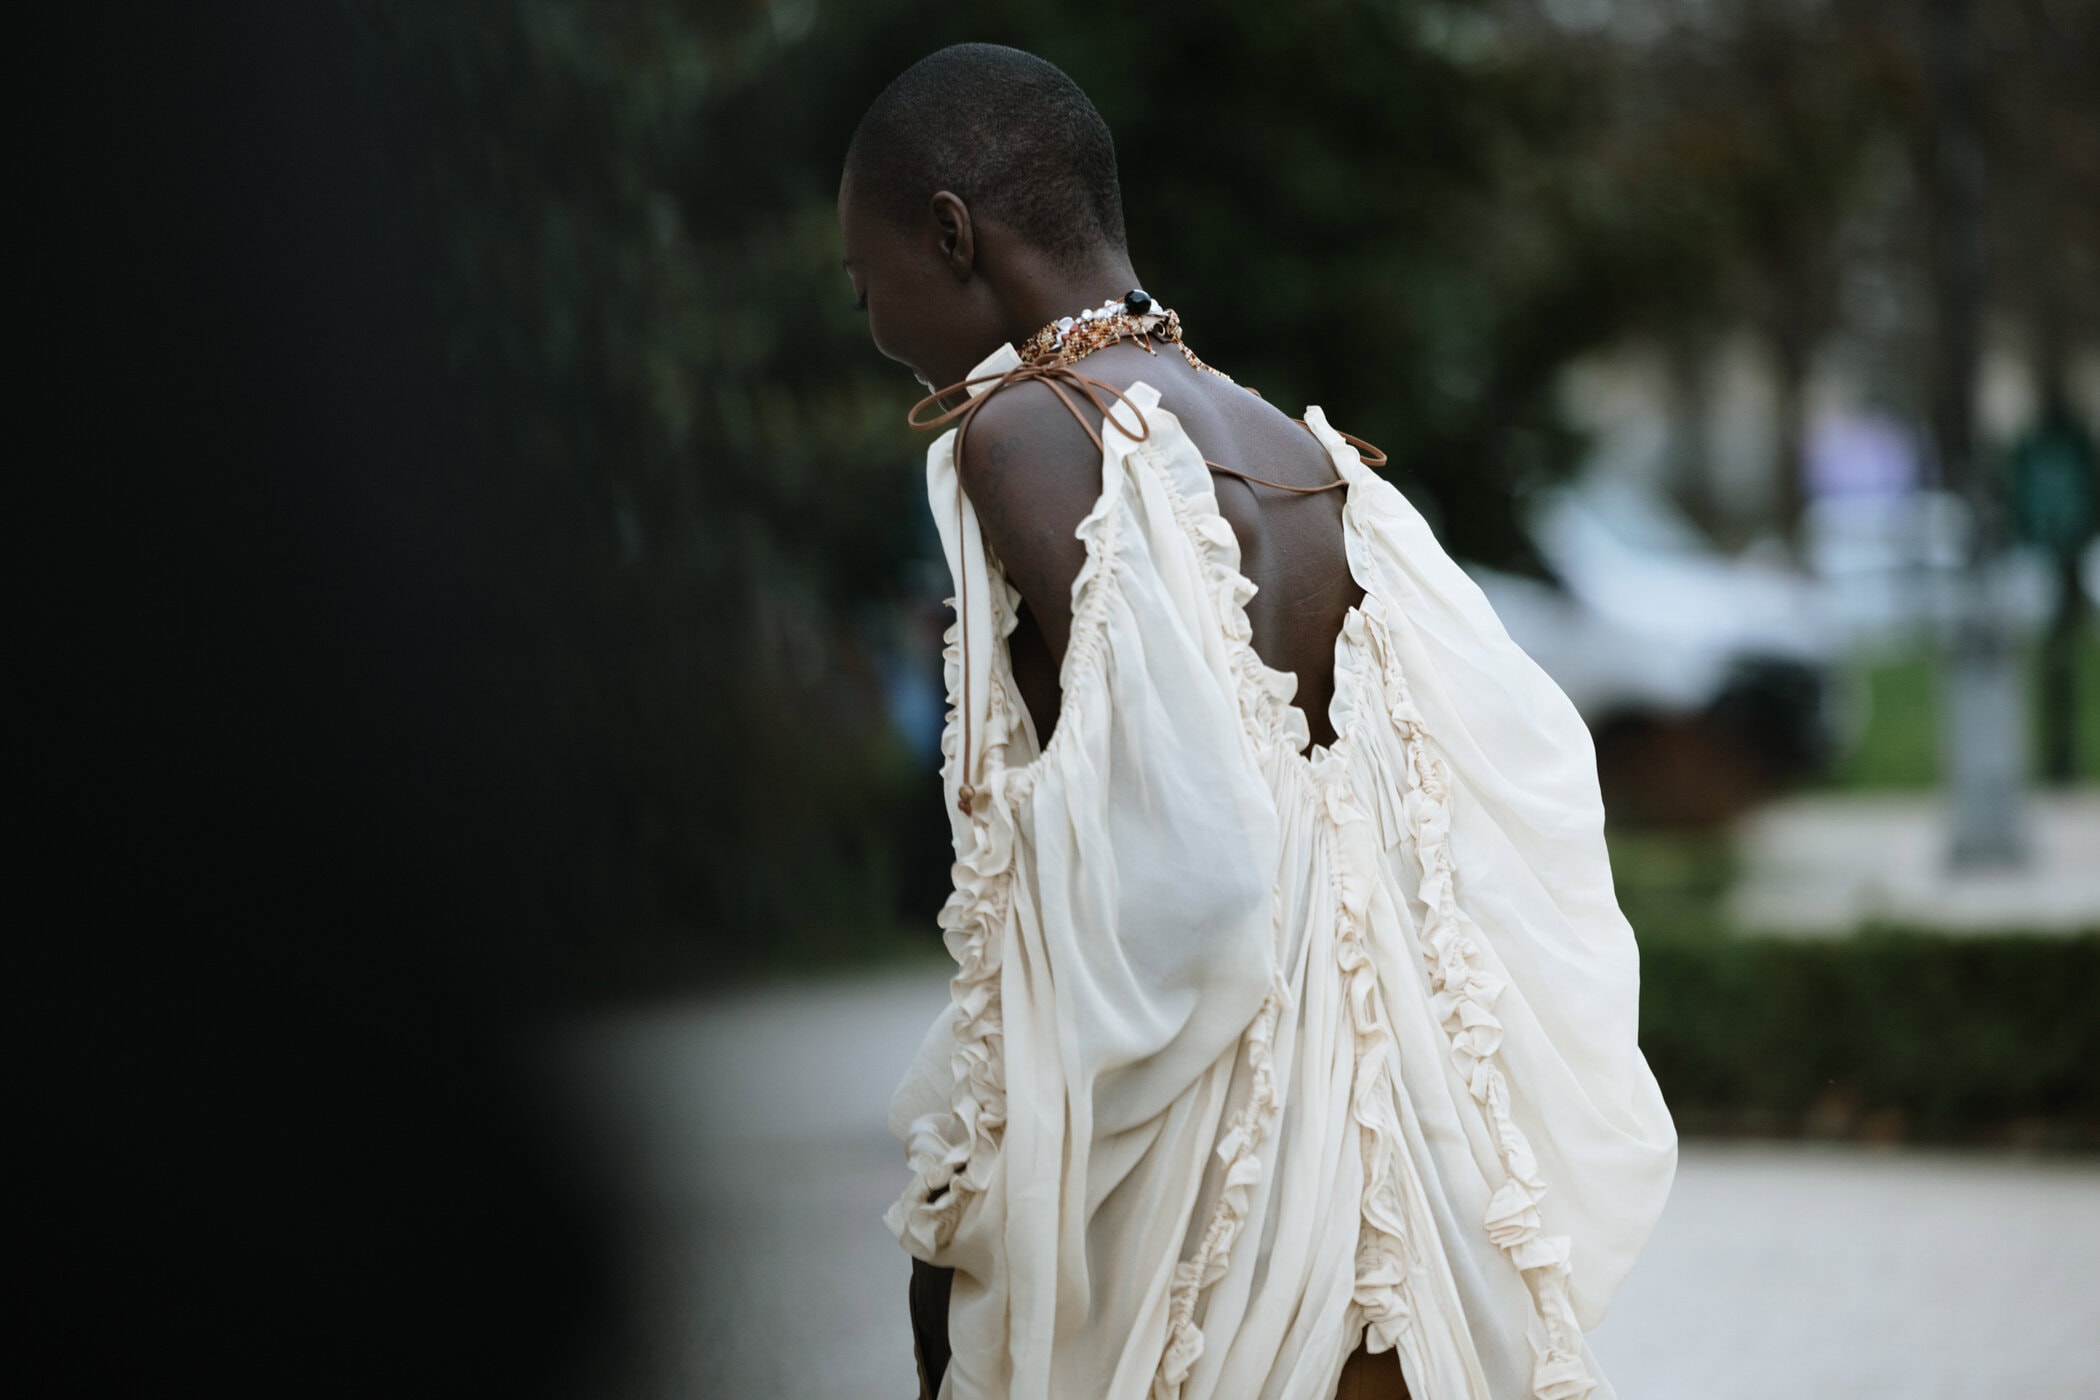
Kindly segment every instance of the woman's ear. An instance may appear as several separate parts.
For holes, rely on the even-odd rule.
[[[967,280],[975,266],[974,229],[968,208],[960,198],[944,189],[931,198],[931,212],[938,235],[938,247],[941,258],[959,282]]]

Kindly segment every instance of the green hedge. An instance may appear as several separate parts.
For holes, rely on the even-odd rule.
[[[1643,938],[1641,1043],[1683,1133],[1805,1135],[1944,1142],[2007,1141],[2046,1146],[2100,1148],[2100,934],[1957,937],[1880,927],[1846,939],[1807,941],[1705,934]]]

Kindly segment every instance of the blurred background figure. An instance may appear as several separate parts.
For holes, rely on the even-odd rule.
[[[2049,562],[2053,601],[2042,646],[2038,682],[2040,692],[2041,778],[2054,785],[2067,786],[2077,782],[2081,771],[2078,658],[2087,623],[2089,594],[2099,592],[2090,576],[2100,559],[2092,547],[2100,519],[2100,465],[2092,435],[2070,406],[2059,363],[2049,367],[2041,415],[2014,448],[2010,485],[2019,539],[2045,553]]]
[[[881,1109],[946,988],[936,927],[950,859],[936,773],[947,591],[904,410],[920,391],[869,351],[838,274],[833,195],[851,125],[887,77],[943,43],[978,38],[1040,52],[1084,85],[1118,136],[1131,244],[1210,361],[1279,402],[1319,403],[1390,453],[1389,473],[1591,725],[1620,897],[1643,946],[1642,1044],[1691,1145],[1653,1254],[1597,1342],[1624,1396],[2079,1393],[2099,1359],[2100,1303],[2080,1272],[2100,1244],[2100,650],[2093,444],[2100,427],[2100,12],[2093,0],[1316,0],[1163,0],[1138,8],[884,0],[468,0],[436,7],[330,0],[308,22],[210,5],[66,42],[65,103],[111,152],[29,202],[65,270],[48,278],[35,400],[82,443],[29,485],[65,497],[41,543],[83,591],[44,620],[95,663],[42,671],[53,711],[103,764],[51,787],[52,838],[89,843],[91,891],[153,849],[185,883],[109,916],[157,932],[179,907],[222,928],[221,947],[298,949],[297,976],[228,978],[152,939],[71,940],[75,1006],[99,1007],[97,1077],[47,1090],[52,1132],[134,1122],[182,1089],[192,992],[213,1021],[265,1006],[283,1043],[322,1053],[293,985],[401,1028],[383,1054],[327,1042],[343,1093],[405,1115],[348,1161],[339,1220],[416,1217],[388,1144],[452,1123],[440,1201],[482,1201],[489,1235],[526,1242],[511,1284],[589,1277],[607,1212],[641,1228],[623,1294],[636,1333],[595,1394],[910,1393],[904,1260],[879,1222],[903,1167]],[[66,1169],[137,1145],[61,1134],[49,1163],[74,1203],[148,1198]],[[565,1098],[502,1068],[521,1043],[557,1046]],[[247,1065],[235,1106],[280,1096],[288,1054]],[[572,1103],[619,1184],[563,1156]],[[213,1210],[237,1212],[250,1189],[199,1157]],[[344,970],[377,927],[391,942],[375,979]],[[204,822],[194,793],[240,794],[239,820]],[[122,840],[89,817],[158,814]],[[546,1317],[592,1315],[548,1282]],[[109,503],[117,466],[151,486]],[[299,1139],[329,1160],[318,1108]],[[283,1215],[337,1209],[294,1192]]]

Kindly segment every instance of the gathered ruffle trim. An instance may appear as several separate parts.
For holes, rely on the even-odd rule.
[[[1152,1400],[1176,1400],[1206,1341],[1193,1316],[1202,1292],[1228,1273],[1233,1247],[1245,1223],[1264,1170],[1260,1154],[1272,1136],[1283,1104],[1273,1069],[1273,1047],[1279,1022],[1292,1003],[1285,975],[1272,947],[1270,988],[1241,1042],[1250,1073],[1249,1099],[1231,1119],[1215,1150],[1224,1167],[1223,1185],[1195,1252],[1176,1266],[1170,1287],[1166,1346],[1151,1389]],[[1295,753],[1309,738],[1302,715],[1290,705],[1296,679],[1266,666],[1253,649],[1251,624],[1245,606],[1257,587],[1241,572],[1238,539],[1217,509],[1199,515],[1167,464],[1138,447],[1153,463],[1177,524],[1196,554],[1218,624],[1224,632],[1242,721],[1258,747],[1287,744]],[[1272,911],[1272,924],[1280,927],[1281,907]]]
[[[886,1211],[885,1222],[910,1254],[930,1261],[951,1241],[964,1210],[983,1191],[988,1170],[1000,1150],[1006,1118],[1000,979],[1002,934],[1010,904],[1014,864],[1013,796],[1006,785],[994,780],[1017,723],[1004,681],[995,666],[987,697],[983,789],[970,814],[971,845],[952,865],[954,887],[937,916],[944,943],[957,965],[949,987],[956,1011],[949,1110],[915,1119],[907,1134],[907,1161],[913,1177],[904,1194]],[[959,619],[945,631],[943,657],[950,709],[942,738],[944,783],[952,794],[962,773],[959,715],[963,620]]]
[[[1195,1254],[1177,1265],[1170,1285],[1167,1342],[1151,1390],[1152,1400],[1177,1400],[1193,1365],[1203,1352],[1204,1334],[1193,1318],[1201,1291],[1220,1280],[1229,1269],[1232,1248],[1250,1213],[1254,1189],[1264,1175],[1260,1152],[1272,1136],[1283,1105],[1273,1068],[1273,1049],[1278,1023],[1292,1000],[1281,969],[1273,969],[1269,990],[1241,1043],[1251,1072],[1249,1096],[1214,1149],[1225,1170],[1220,1194]]]
[[[1294,754],[1302,751],[1310,739],[1310,729],[1302,712],[1293,703],[1297,682],[1292,674],[1269,667],[1253,648],[1251,623],[1245,607],[1258,588],[1241,570],[1242,556],[1236,534],[1216,507],[1199,516],[1169,469],[1162,463],[1159,471],[1176,521],[1198,554],[1219,623],[1227,635],[1229,655],[1242,714],[1250,735],[1261,745],[1285,744]],[[1216,497],[1206,479],[1201,488]]]
[[[1001,998],[1002,949],[1015,880],[1016,805],[1027,800],[1044,755],[1020,767],[1008,767],[1007,756],[1022,721],[1003,642],[1018,622],[1010,586],[988,549],[985,560],[992,598],[991,635],[999,643],[989,672],[978,774],[979,795],[969,813],[970,846],[952,865],[954,887],[937,916],[945,947],[957,965],[949,987],[956,1012],[950,1105],[945,1112],[924,1114],[907,1129],[907,1165],[913,1176],[904,1193],[885,1213],[885,1222],[907,1251],[929,1262],[951,1242],[964,1212],[981,1193],[1002,1146],[1007,1114]],[[1105,491],[1077,530],[1087,554],[1074,586],[1076,608],[1064,667],[1068,682],[1099,659],[1115,556],[1120,491]],[[958,616],[943,633],[943,669],[948,705],[941,741],[943,786],[952,800],[973,757],[962,753],[963,617]]]
[[[1352,1301],[1363,1322],[1368,1350],[1381,1353],[1399,1346],[1416,1313],[1411,1282],[1417,1266],[1401,1197],[1399,1156],[1405,1149],[1394,1108],[1397,1091],[1392,1072],[1397,1043],[1383,1013],[1377,974],[1365,938],[1371,853],[1341,850],[1333,863],[1337,920],[1335,951],[1354,1039],[1354,1069],[1350,1114],[1357,1125],[1362,1179]],[[1336,841],[1347,844],[1363,837],[1366,818],[1340,789],[1329,785],[1324,794]]]
[[[1570,1240],[1544,1234],[1538,1205],[1547,1192],[1530,1145],[1511,1115],[1508,1084],[1497,1055],[1504,1030],[1492,1010],[1506,985],[1486,968],[1468,920],[1457,904],[1451,840],[1450,788],[1444,767],[1429,750],[1427,732],[1398,663],[1378,599],[1368,598],[1366,608],[1380,659],[1390,716],[1403,741],[1408,782],[1403,803],[1420,865],[1419,897],[1427,910],[1422,939],[1434,1008],[1449,1040],[1454,1063],[1485,1115],[1506,1179],[1493,1193],[1483,1220],[1487,1234],[1521,1272],[1534,1301],[1535,1319],[1526,1332],[1535,1356],[1530,1386],[1536,1400],[1578,1400],[1597,1386],[1582,1356],[1581,1329],[1568,1296]]]

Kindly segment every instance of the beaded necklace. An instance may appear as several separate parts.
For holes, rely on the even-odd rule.
[[[1044,326],[1017,348],[1024,363],[1069,365],[1091,353],[1123,339],[1136,340],[1153,354],[1152,338],[1174,345],[1192,367],[1230,382],[1236,381],[1200,360],[1185,343],[1178,313],[1157,303],[1143,289],[1135,289],[1121,299],[1110,298],[1099,307],[1087,309]]]
[[[1023,366],[1001,377],[1000,388],[1008,379],[1030,377],[1044,379],[1056,392],[1055,378],[1075,379],[1105,388],[1110,387],[1091,377],[1058,373],[1090,354],[1122,340],[1134,340],[1155,356],[1154,339],[1173,345],[1193,368],[1235,384],[1231,377],[1203,362],[1185,343],[1178,313],[1158,303],[1143,289],[1134,289],[1121,299],[1111,298],[1101,305],[1043,326],[1017,348]],[[1315,494],[1343,488],[1347,482],[1342,478],[1317,486],[1297,486],[1263,479],[1205,459],[1205,465],[1215,472],[1295,494]],[[1372,454],[1366,464],[1381,466],[1386,458],[1373,447],[1351,438]],[[1068,400],[1066,405],[1094,437],[1089,425]],[[1105,415],[1107,407],[1090,392]],[[965,423],[970,415],[966,409],[959,412]],[[1310,431],[1303,419],[1292,419]],[[1240,386],[1260,397],[1250,386]]]

